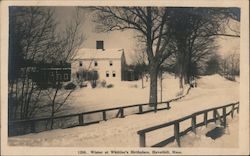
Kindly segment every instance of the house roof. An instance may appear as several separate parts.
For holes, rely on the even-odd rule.
[[[99,49],[81,49],[70,59],[74,60],[81,59],[120,59],[122,57],[123,53],[123,49],[103,49],[105,50]]]

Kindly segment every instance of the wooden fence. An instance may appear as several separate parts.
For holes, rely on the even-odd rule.
[[[157,103],[157,105],[150,103],[138,104],[120,107],[111,108],[92,111],[79,113],[60,116],[52,117],[54,118],[48,117],[35,119],[10,121],[8,123],[8,135],[11,136],[21,135],[31,133],[35,133],[43,131],[50,130],[50,126],[48,126],[51,122],[55,123],[53,127],[52,126],[53,129],[60,128],[66,128],[78,126],[82,126],[91,124],[98,123],[101,121],[106,121],[110,119],[117,118],[123,118],[129,114],[126,114],[125,110],[132,108],[136,108],[138,111],[132,114],[142,114],[153,111],[156,112],[159,110],[170,109],[170,103],[178,100],[186,96],[190,90],[190,87],[185,95],[184,95],[171,100]],[[88,121],[87,118],[88,115],[92,115],[94,114],[99,114],[100,118],[94,121]],[[115,116],[110,116],[106,115],[110,112],[112,112],[116,114]],[[145,109],[146,106],[150,106],[146,108]],[[65,121],[69,120],[67,123]]]
[[[227,124],[227,115],[231,115],[232,119],[234,116],[234,112],[236,109],[238,114],[239,112],[239,102],[235,102],[237,103],[232,103],[224,106],[212,108],[197,112],[179,119],[169,122],[159,125],[151,127],[138,131],[137,133],[139,136],[139,143],[140,147],[146,147],[146,133],[148,133],[154,131],[171,126],[174,126],[173,132],[173,136],[170,137],[150,147],[161,147],[166,145],[171,142],[176,141],[178,146],[180,147],[181,146],[180,141],[180,137],[186,134],[190,131],[192,131],[196,134],[196,128],[201,126],[206,125],[206,127],[209,122],[216,122],[217,120],[221,120],[220,121],[224,127],[225,128]],[[185,131],[180,132],[180,123],[191,118],[191,126],[184,130]],[[203,115],[204,118],[203,122],[199,123],[195,122],[198,115]],[[210,119],[208,119],[208,113],[212,111],[213,117]],[[222,109],[222,115],[218,114],[220,109]],[[227,108],[229,108],[230,112],[227,112]]]

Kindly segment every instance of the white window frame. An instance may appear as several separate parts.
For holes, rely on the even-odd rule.
[[[64,73],[64,80],[67,80],[68,78],[68,74],[66,73]]]
[[[109,66],[113,66],[113,61],[111,59],[109,62]]]
[[[116,72],[114,71],[112,71],[112,77],[116,77]]]
[[[106,77],[110,77],[109,71],[106,71]]]
[[[94,64],[94,66],[97,67],[98,65],[98,63],[95,59]]]
[[[82,67],[83,65],[82,61],[79,61],[79,67]]]
[[[50,76],[54,77],[54,72],[52,71],[47,71],[50,72]]]
[[[56,77],[56,79],[60,81],[62,79],[62,75],[61,74],[57,74]]]

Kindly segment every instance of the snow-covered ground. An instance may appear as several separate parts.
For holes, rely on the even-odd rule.
[[[212,130],[216,127],[218,127],[219,126],[213,123],[208,124],[207,127],[203,126],[196,129],[196,134],[195,134],[192,132],[190,132],[186,135],[180,138],[181,146],[184,147],[202,147],[221,148],[234,148],[238,147],[238,141],[239,129],[238,125],[239,119],[237,115],[236,118],[231,119],[229,116],[227,121],[228,123],[227,129],[226,127],[224,134],[220,137],[216,139],[215,140],[209,137],[206,137],[207,132],[211,131]],[[176,141],[167,145],[166,147],[177,147]]]
[[[136,104],[148,103],[149,99],[149,81],[144,80],[144,88],[142,88],[142,84],[141,79],[137,81],[127,81],[117,82],[113,84],[115,86],[112,88],[99,88],[99,87],[92,89],[89,84],[87,88],[80,88],[73,92],[68,101],[70,108],[68,111],[68,113],[84,112],[89,111],[100,109],[110,108],[122,106],[126,106]],[[179,94],[180,90],[178,86],[178,78],[174,78],[174,76],[169,74],[165,74],[163,78],[162,87],[163,85],[162,95],[163,93],[162,100],[165,101],[175,98]],[[158,82],[158,101],[160,101],[160,85]],[[186,85],[184,93],[188,88]]]
[[[116,107],[147,103],[149,102],[149,87],[150,79],[146,80],[144,77],[143,88],[142,87],[142,80],[134,81],[126,81],[114,82],[112,83],[113,87],[112,88],[100,87],[102,85],[98,84],[96,88],[92,88],[90,83],[87,83],[87,87],[82,88],[78,87],[76,89],[70,96],[64,105],[61,107],[60,112],[56,113],[56,116],[60,116],[68,114],[73,114],[91,111]],[[184,95],[187,91],[189,87],[188,85],[185,85],[183,90],[179,90],[178,83],[179,83],[178,78],[175,78],[173,74],[164,74],[162,84],[162,101],[165,101]],[[50,116],[50,111],[46,106],[45,110],[41,109],[37,114],[36,112],[36,118],[46,117]],[[59,90],[57,99],[58,103],[62,102],[69,91],[63,90]],[[158,102],[161,102],[161,95],[160,80],[158,80]],[[132,114],[138,112],[138,108],[130,108],[132,109],[127,109],[126,114]],[[96,120],[100,118],[100,114],[96,114],[95,116],[91,115],[85,117],[92,120]],[[44,98],[41,103],[46,104],[50,102],[46,93]],[[107,117],[116,115],[117,111],[107,113]],[[72,119],[76,122],[79,120]],[[142,110],[146,110],[145,106]],[[69,118],[69,122],[73,122]],[[53,94],[50,96],[53,97]],[[61,96],[64,94],[65,96]],[[109,85],[110,83],[106,84]],[[64,124],[69,125],[70,124]]]
[[[239,83],[230,81],[227,80],[218,75],[213,75],[211,76],[203,76],[198,81],[198,87],[192,89],[186,97],[178,101],[171,103],[171,109],[160,111],[156,113],[150,113],[139,115],[131,115],[124,118],[118,118],[101,122],[102,123],[87,126],[64,129],[58,129],[35,134],[31,134],[9,138],[9,145],[28,146],[67,146],[96,147],[139,147],[139,138],[136,131],[152,126],[153,126],[177,119],[187,115],[189,115],[197,111],[213,107],[220,106],[230,103],[235,102],[239,100]],[[109,97],[114,99],[113,105],[102,105],[102,100],[98,99],[100,103],[96,103],[95,107],[87,107],[90,109],[94,109],[97,105],[112,107],[119,102],[119,104],[123,102],[127,104],[133,99],[135,103],[141,103],[148,94],[146,94],[142,97],[136,94],[138,87],[134,90],[126,86],[117,88],[117,92],[124,88],[123,93],[130,94],[123,101],[118,99],[113,95],[108,95],[108,88],[103,91],[99,90],[104,94],[103,98]],[[147,142],[147,146],[150,146],[163,140],[173,135],[173,127],[165,128],[149,133],[146,136]],[[231,144],[223,143],[218,143],[217,147],[231,147]],[[167,94],[162,95],[175,95],[177,90],[168,90]],[[76,93],[75,95],[79,101],[79,107],[86,104],[84,104]],[[95,96],[94,91],[91,93],[85,93],[95,97],[95,99],[99,98],[99,94]],[[171,83],[165,81],[168,83],[163,85],[166,89],[171,87]],[[234,122],[236,128],[238,125],[238,121]],[[141,89],[140,92],[148,92],[145,90]],[[238,135],[233,132],[228,137],[232,135]],[[86,96],[82,96],[83,101]],[[205,144],[209,147],[213,145]],[[176,82],[173,86],[177,87]],[[177,79],[173,79],[173,81],[178,81]],[[80,92],[77,94],[85,94]],[[198,118],[197,122],[200,122]],[[211,114],[207,116],[210,117]],[[181,124],[181,129],[183,128]],[[190,121],[188,121],[190,125]]]

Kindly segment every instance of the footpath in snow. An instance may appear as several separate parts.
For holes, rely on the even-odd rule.
[[[133,115],[123,118],[119,118],[101,122],[101,123],[92,125],[65,129],[58,129],[35,134],[31,134],[9,138],[9,145],[28,146],[66,146],[73,147],[71,146],[86,147],[139,147],[139,138],[137,134],[137,131],[142,129],[171,121],[204,109],[225,105],[239,100],[239,83],[230,81],[227,80],[218,75],[213,75],[211,76],[207,76],[201,77],[198,81],[198,87],[192,89],[186,97],[178,101],[171,103],[171,109],[160,111],[156,113],[150,113],[139,115]],[[164,129],[147,134],[147,142],[149,146],[159,142],[173,135],[173,128]],[[238,125],[238,121],[233,121],[236,128]],[[209,143],[204,145],[210,147]],[[138,96],[134,96],[136,100]],[[227,147],[226,143],[223,147]]]

